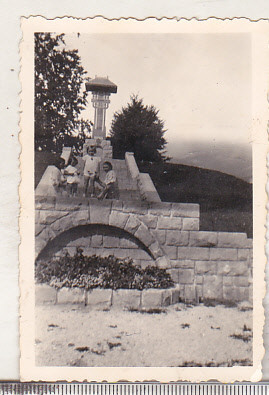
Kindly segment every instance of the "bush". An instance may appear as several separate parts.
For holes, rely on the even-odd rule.
[[[149,266],[143,269],[133,263],[131,259],[125,260],[121,260],[111,255],[105,258],[98,256],[84,256],[82,249],[77,249],[76,255],[71,256],[67,253],[64,257],[55,258],[50,261],[38,261],[36,264],[35,275],[37,283],[46,283],[57,288],[67,287],[71,288],[76,287],[88,289],[98,288],[96,287],[114,289],[136,289],[141,290],[149,288],[168,288],[174,285],[170,275],[165,269],[161,269],[154,266]]]

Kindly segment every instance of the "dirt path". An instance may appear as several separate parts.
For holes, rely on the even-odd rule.
[[[186,307],[183,303],[168,307],[165,313],[155,314],[114,310],[108,311],[91,310],[87,307],[65,306],[61,305],[37,306],[36,311],[36,365],[41,366],[186,366],[214,366],[251,365],[252,359],[252,311],[241,311],[237,308],[227,308],[223,306],[207,307],[202,305]]]

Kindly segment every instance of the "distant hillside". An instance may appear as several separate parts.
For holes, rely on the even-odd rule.
[[[141,172],[149,172],[162,201],[175,202],[200,203],[201,219],[200,227],[202,230],[246,232],[250,238],[252,235],[252,185],[242,180],[227,174],[212,170],[203,169],[196,167],[170,163],[139,163],[139,168]]]
[[[252,179],[252,155],[251,144],[236,144],[211,141],[204,142],[200,141],[185,141],[180,143],[180,142],[169,143],[167,146],[168,155],[173,158],[171,162],[189,166],[193,166],[206,169],[210,169],[234,176],[250,183]]]

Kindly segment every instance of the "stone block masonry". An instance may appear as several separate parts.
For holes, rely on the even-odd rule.
[[[85,254],[94,254],[103,256],[114,255],[120,258],[132,258],[134,262],[144,268],[148,265],[155,265],[167,269],[180,290],[180,298],[187,301],[211,299],[230,301],[252,300],[252,241],[243,233],[213,232],[199,231],[199,204],[107,200],[100,202],[96,199],[51,197],[37,197],[36,202],[36,256],[44,254],[60,255],[67,250],[71,255],[75,253],[77,247],[83,248]],[[48,301],[55,296],[48,290],[44,292]],[[68,300],[68,293],[59,294],[60,300]],[[77,294],[77,300],[83,299],[84,295]],[[154,298],[150,292],[145,300]]]
[[[92,309],[108,309],[112,308],[121,309],[136,309],[134,310],[161,308],[180,302],[182,297],[180,287],[176,287],[167,289],[148,289],[143,291],[128,289],[120,289],[116,290],[108,289],[100,289],[98,288],[87,291],[79,288],[62,288],[58,290],[45,284],[36,284],[35,293],[35,302],[37,305],[48,304],[69,304],[74,305],[87,306]]]

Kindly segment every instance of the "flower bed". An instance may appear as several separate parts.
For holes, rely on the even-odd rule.
[[[83,249],[77,249],[76,255],[72,256],[68,254],[59,258],[55,258],[50,261],[37,261],[36,266],[35,275],[37,283],[44,283],[59,289],[64,287],[71,288],[81,288],[87,290],[98,288],[118,290],[116,289],[125,289],[142,290],[152,288],[166,289],[172,287],[174,284],[169,273],[164,269],[159,268],[155,266],[149,266],[144,269],[133,264],[132,260],[121,260],[113,256],[106,257],[92,256],[83,256]]]
[[[67,254],[63,257],[53,259],[50,261],[37,261],[36,266],[35,275],[37,284],[36,287],[36,304],[80,304],[93,307],[95,306],[103,308],[117,307],[130,309],[157,308],[179,302],[179,288],[172,287],[174,284],[169,273],[164,269],[153,266],[149,266],[144,269],[133,264],[132,260],[121,260],[113,256],[104,258],[96,256],[84,256],[82,250],[79,248],[74,256]]]

